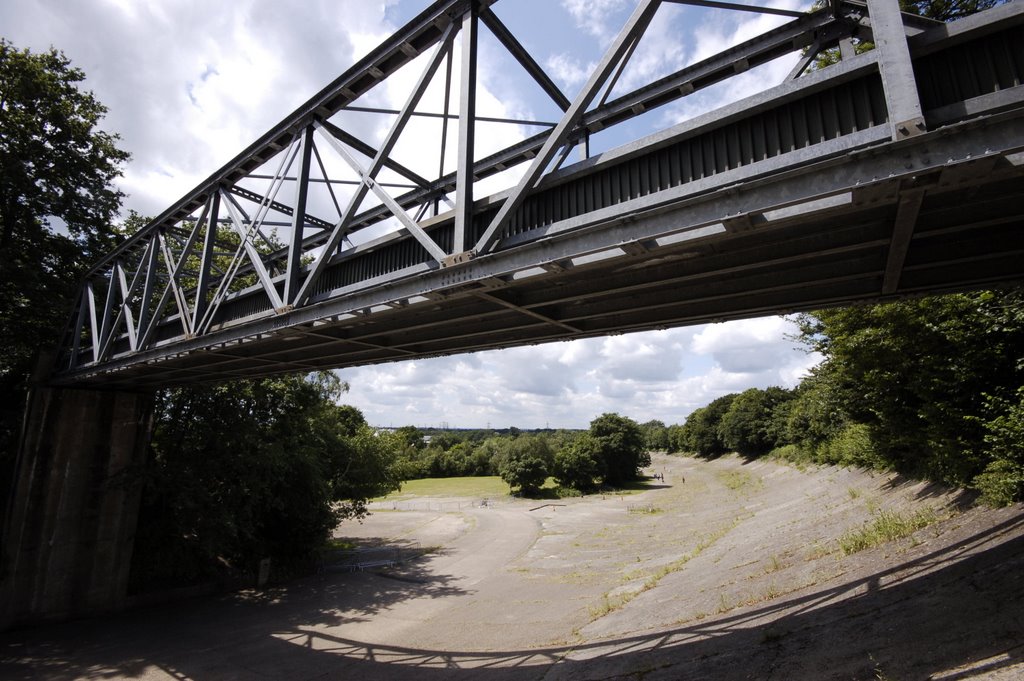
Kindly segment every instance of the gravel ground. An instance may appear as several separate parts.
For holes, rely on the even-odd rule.
[[[893,476],[830,468],[807,469],[730,457],[711,462],[655,455],[650,471],[666,478],[641,494],[593,496],[550,503],[508,500],[433,499],[420,510],[380,510],[363,523],[343,526],[338,533],[365,547],[364,563],[383,556],[423,556],[394,566],[316,576],[278,588],[210,598],[0,635],[0,678],[5,679],[496,679],[815,679],[1024,679],[1024,506],[995,510],[969,506],[960,494]],[[848,555],[840,550],[838,539],[887,512],[927,518],[929,523],[908,536]]]

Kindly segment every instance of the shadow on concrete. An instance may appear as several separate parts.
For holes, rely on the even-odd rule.
[[[1020,516],[979,532],[962,541],[862,579],[696,621],[667,631],[571,646],[488,652],[420,649],[352,640],[332,633],[331,627],[368,618],[408,598],[443,598],[466,594],[443,575],[431,574],[425,563],[404,565],[401,580],[374,574],[329,575],[261,593],[187,603],[168,608],[0,635],[0,677],[8,680],[137,677],[156,668],[177,679],[307,679],[311,678],[516,680],[523,679],[721,679],[925,679],[937,674],[952,681],[990,674],[1024,662],[1024,518]]]
[[[981,494],[976,491],[965,489],[954,488],[940,483],[927,481],[904,474],[897,474],[884,484],[881,488],[887,491],[899,491],[917,488],[914,493],[914,498],[918,500],[939,499],[957,509],[964,510],[974,506]]]

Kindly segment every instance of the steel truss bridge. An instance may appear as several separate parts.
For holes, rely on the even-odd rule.
[[[332,368],[754,316],[1019,281],[1024,268],[1024,3],[1012,2],[947,25],[900,13],[896,0],[833,1],[820,11],[800,13],[707,0],[683,0],[683,4],[784,14],[786,24],[624,94],[610,94],[655,16],[669,0],[642,0],[574,99],[569,99],[501,19],[492,0],[439,0],[96,265],[84,281],[55,372],[56,384],[142,389],[217,379]],[[590,155],[591,136],[624,129],[632,119],[795,52],[800,60],[784,83],[659,132]],[[487,30],[561,114],[551,122],[517,121],[477,115],[478,42]],[[416,121],[430,118],[442,125],[431,174],[400,160],[395,151]],[[418,74],[400,111],[372,107],[373,93],[405,66]],[[475,152],[485,124],[537,131],[485,157]],[[372,143],[344,122],[356,113],[379,116],[388,126],[383,139]],[[430,83],[444,85],[441,111],[422,106]],[[511,178],[505,190],[484,196],[479,182],[498,175]],[[814,58],[827,50],[842,57],[829,67],[813,69]],[[876,48],[857,54],[858,41],[872,41]]]

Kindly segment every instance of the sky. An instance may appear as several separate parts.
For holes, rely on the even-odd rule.
[[[100,127],[117,135],[132,157],[117,185],[127,194],[123,209],[157,215],[214,172],[428,5],[426,0],[306,0],[294,3],[266,0],[213,3],[200,0],[17,0],[0,4],[0,34],[16,46],[39,52],[56,46],[88,75],[84,84],[109,110]],[[773,385],[792,387],[820,360],[792,340],[797,328],[787,318],[764,318],[339,370],[339,376],[351,386],[344,400],[362,410],[370,424],[381,426],[583,428],[600,413],[615,412],[637,420],[682,423],[691,411],[724,394]],[[500,0],[492,9],[572,99],[636,5],[636,0]],[[708,56],[783,22],[781,17],[664,3],[617,83],[613,96]],[[683,121],[781,82],[797,59],[792,54],[594,137],[593,153]],[[559,112],[486,31],[481,28],[478,107],[479,115],[554,121]],[[394,152],[398,160],[436,177],[438,122],[417,118]],[[357,103],[399,109],[418,74],[416,61]],[[494,124],[478,128],[476,154],[482,156],[538,130],[527,126]],[[381,140],[388,126],[364,114],[346,114],[345,125],[369,140]],[[440,111],[444,96],[438,81],[428,90],[419,110]],[[475,188],[478,197],[516,181],[519,170]],[[806,9],[799,0],[756,0],[760,3],[787,9]],[[445,170],[455,166],[450,142]]]

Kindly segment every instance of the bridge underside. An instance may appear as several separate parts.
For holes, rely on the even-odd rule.
[[[917,92],[910,107],[895,93],[893,56],[881,47],[666,130],[520,184],[525,186],[472,202],[472,210],[437,211],[436,195],[414,191],[398,200],[402,206],[435,200],[435,214],[388,236],[273,271],[275,259],[298,252],[293,247],[240,271],[269,270],[264,280],[222,297],[203,297],[203,307],[218,306],[202,326],[198,292],[181,287],[178,312],[156,313],[151,292],[135,315],[137,331],[117,327],[132,298],[123,268],[115,258],[97,270],[94,281],[121,282],[89,285],[107,290],[107,311],[97,314],[93,287],[83,297],[74,339],[57,382],[139,389],[284,372],[326,369],[740,318],[1019,282],[1024,271],[1024,12],[1011,4],[956,24],[923,28],[906,38]],[[207,191],[181,211],[196,243],[208,212],[217,215],[216,191]],[[139,258],[157,260],[156,242],[174,221],[164,217],[134,242]],[[568,149],[603,112],[578,117],[560,142]],[[710,66],[698,64],[672,82],[680,92],[690,91]],[[513,161],[502,155],[474,163],[480,176]],[[165,247],[164,300],[179,273]],[[357,217],[368,222],[387,214],[387,201]],[[512,150],[543,155],[539,140]],[[747,61],[772,43],[767,39],[748,48]],[[289,295],[309,272],[307,294]],[[310,254],[327,240],[307,237]],[[439,191],[460,180],[440,178]],[[197,299],[191,315],[181,299]],[[149,333],[142,330],[149,309]]]
[[[287,371],[324,369],[813,309],[828,306],[990,286],[1020,280],[1024,252],[1024,153],[990,154],[950,164],[948,153],[959,151],[958,136],[952,129],[924,137],[880,155],[870,149],[817,164],[789,177],[732,185],[672,206],[549,237],[454,271],[440,270],[256,325],[248,337],[219,344],[197,343],[196,350],[96,377],[109,385],[138,388],[233,376],[251,377]],[[1010,131],[1019,138],[1024,132],[1020,119],[991,123],[973,133],[999,140]]]

